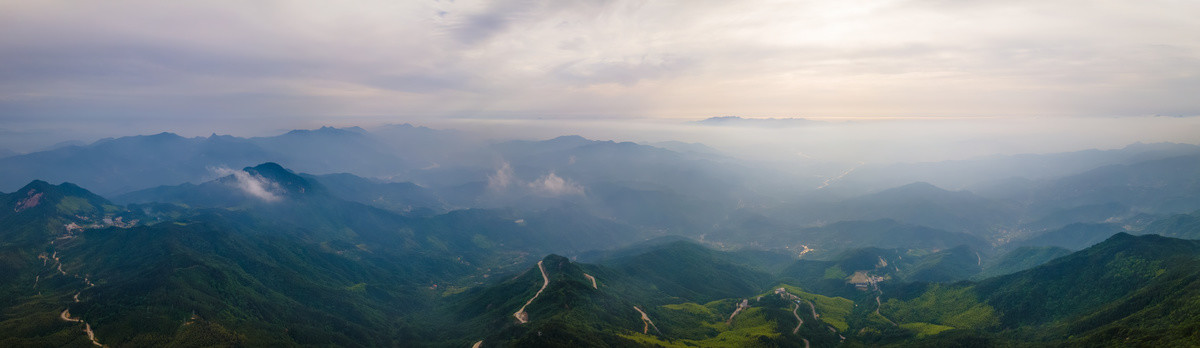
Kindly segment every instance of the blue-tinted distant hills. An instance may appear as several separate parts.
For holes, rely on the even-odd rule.
[[[718,117],[711,117],[700,121],[696,121],[696,124],[707,126],[738,127],[780,128],[807,126],[818,121],[801,118],[745,118],[737,116],[720,116]]]
[[[1008,204],[979,196],[967,191],[949,191],[921,181],[866,195],[837,201],[807,200],[787,205],[781,205],[769,214],[781,220],[803,225],[821,225],[848,220],[864,220],[891,219],[910,224],[925,226],[947,231],[967,233],[986,238],[992,237],[997,230],[1016,219],[1018,211]]]
[[[1125,165],[1174,157],[1200,154],[1200,146],[1189,144],[1167,143],[1135,143],[1119,149],[1103,150],[1094,149],[1071,152],[1043,154],[996,155],[970,159],[935,162],[880,164],[870,164],[857,168],[849,174],[831,184],[828,190],[861,194],[919,181],[928,182],[939,187],[954,189],[967,189],[983,194],[989,188],[1014,179],[1031,180],[1045,180],[1074,175],[1109,165]]]
[[[247,139],[228,136],[186,138],[169,133],[101,140],[86,146],[72,146],[0,159],[0,183],[7,185],[39,178],[55,181],[77,182],[105,194],[120,193],[162,185],[172,185],[187,182],[200,182],[217,176],[213,168],[238,168],[264,162],[274,161],[316,172],[338,168],[355,168],[367,172],[378,171],[381,166],[399,167],[402,162],[394,156],[385,154],[384,147],[364,140],[360,136],[344,134],[326,134],[333,130],[314,134],[287,134],[276,137]]]

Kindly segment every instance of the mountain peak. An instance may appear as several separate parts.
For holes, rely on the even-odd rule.
[[[556,254],[549,254],[542,259],[543,263],[547,264],[552,263],[570,262],[571,261],[567,258]]]
[[[579,135],[564,135],[545,141],[548,143],[579,144],[588,143],[592,141]]]
[[[243,169],[248,172],[275,173],[286,173],[291,174],[291,171],[278,164],[274,162],[265,162],[253,167],[247,167]]]
[[[946,190],[926,182],[915,182],[887,189],[866,196],[877,199],[879,198],[896,199],[928,199],[936,197],[946,197],[956,192]]]
[[[1138,238],[1126,232],[1118,232],[1107,239],[1106,242],[1120,242]]]
[[[917,191],[948,191],[934,185],[930,183],[921,181],[917,181],[912,183],[900,186],[893,189],[894,190]]]
[[[304,194],[310,194],[323,189],[319,185],[300,176],[288,169],[274,162],[266,162],[253,167],[247,167],[242,170],[248,173],[271,181],[283,188],[286,192]]]
[[[58,185],[54,185],[42,180],[34,180],[9,196],[8,201],[0,204],[8,204],[11,208],[11,212],[19,212],[41,207],[63,210],[62,213],[81,213],[87,211],[101,211],[101,206],[111,204],[108,200],[78,186],[67,182]],[[59,203],[70,196],[83,200],[77,200],[68,206],[59,207]]]
[[[171,141],[182,140],[186,138],[171,132],[162,132],[156,134],[140,136],[136,137],[144,140],[156,142]]]
[[[329,126],[324,126],[320,128],[311,130],[301,129],[293,130],[288,132],[283,136],[308,136],[317,135],[340,136],[344,136],[361,135],[367,132],[361,128],[357,127],[338,128]]]
[[[145,137],[152,138],[182,138],[182,137],[174,133],[168,132],[161,132],[159,133],[145,136]]]
[[[35,179],[20,189],[16,191],[16,193],[27,194],[31,191],[45,191],[52,187],[53,185],[45,181]]]
[[[698,124],[710,126],[725,126],[748,127],[771,127],[775,128],[782,127],[793,127],[805,125],[814,122],[808,119],[788,117],[789,118],[745,118],[738,116],[717,116],[694,122]]]

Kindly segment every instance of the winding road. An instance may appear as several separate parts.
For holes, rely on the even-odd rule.
[[[65,321],[72,322],[82,322],[82,320],[81,319],[71,318],[69,313],[69,309],[65,309],[60,315],[60,318]]]
[[[641,314],[641,318],[644,322],[645,325],[644,330],[644,334],[648,334],[648,330],[650,327],[654,327],[656,331],[661,337],[661,331],[654,324],[650,319],[647,314],[638,307],[633,305],[633,308]]]
[[[798,303],[794,303],[796,307],[793,310],[793,314],[798,321],[797,327],[793,329],[793,334],[796,334],[803,323],[803,321],[799,316],[797,312],[799,305]]]
[[[748,299],[743,299],[743,301],[739,303],[739,304],[733,313],[732,313],[727,321],[727,324],[732,324],[732,322],[735,316],[745,309],[749,308],[750,306],[748,302]]]
[[[525,308],[535,300],[544,290],[548,285],[549,282],[548,277],[543,265],[543,261],[538,261],[538,267],[544,280],[544,284],[542,286],[538,291],[525,305],[521,307],[519,311],[515,312],[513,315],[519,322],[521,324],[527,323],[529,320],[528,315],[525,311]]]
[[[785,299],[789,299],[794,302],[795,306],[792,312],[798,322],[797,326],[793,330],[793,334],[798,334],[798,331],[803,324],[802,318],[798,315],[799,303],[800,298],[797,296],[786,291],[782,288],[776,290],[776,292]],[[817,318],[815,307],[812,303],[805,300],[810,306],[813,312],[813,319]],[[806,338],[800,337],[800,338],[804,343],[806,348],[810,348],[810,342]]]
[[[598,289],[597,283],[595,277],[594,277],[589,274],[584,273],[583,275],[592,282],[593,287],[594,289]]]
[[[88,336],[89,340],[96,346],[104,347],[95,337],[95,335],[89,324],[85,322],[81,319],[75,318],[70,317],[69,309],[65,309],[60,315],[60,318],[65,321],[72,322],[77,322],[85,324],[84,331]]]
[[[70,317],[69,308],[60,313],[60,318],[65,321],[70,322],[76,322],[84,324],[84,331],[88,336],[89,339],[95,346],[104,347],[95,337],[95,335],[89,323],[85,322],[79,318],[74,318]],[[55,250],[50,258],[56,262],[58,272],[66,276],[72,276],[76,278],[82,278],[77,275],[71,275],[64,271],[62,263]],[[89,288],[94,286],[88,277],[82,277],[83,280]],[[79,298],[80,292],[76,292],[72,298],[74,303],[80,302]]]

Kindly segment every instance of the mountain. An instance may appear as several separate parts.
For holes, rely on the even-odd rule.
[[[967,189],[991,197],[990,193],[1004,191],[989,189],[1007,180],[1022,178],[1026,180],[1049,180],[1078,174],[1110,165],[1125,165],[1174,157],[1200,154],[1200,146],[1189,144],[1167,143],[1135,143],[1119,149],[1106,150],[1092,149],[1072,152],[1039,154],[996,155],[970,159],[933,162],[865,165],[856,169],[833,184],[827,189],[854,192],[866,192],[913,182],[928,182],[936,186],[956,189]]]
[[[327,127],[315,130],[299,130],[273,137],[243,138],[213,135],[209,137],[185,138],[171,133],[106,139],[84,146],[70,146],[0,159],[0,183],[12,185],[38,179],[75,182],[104,194],[117,194],[164,185],[204,181],[215,176],[214,171],[223,168],[237,168],[264,162],[276,162],[306,172],[319,174],[352,171],[362,175],[389,176],[408,169],[410,165],[386,144],[355,128],[339,129]]]
[[[895,296],[884,303],[881,312],[899,322],[923,322],[968,330],[964,336],[982,340],[1094,346],[1118,343],[1125,344],[1161,345],[1189,341],[1193,330],[1200,325],[1192,316],[1200,310],[1195,304],[1200,294],[1194,290],[1200,279],[1200,242],[1152,235],[1140,236],[1118,233],[1105,241],[1081,251],[1061,257],[1035,268],[970,284],[920,286],[917,291],[899,289]],[[1012,334],[996,335],[999,331]]]
[[[983,255],[968,246],[964,245],[934,252],[919,250],[864,248],[848,250],[827,260],[798,260],[778,274],[786,282],[793,283],[815,293],[848,297],[855,297],[858,292],[854,283],[865,284],[868,277],[879,277],[881,282],[950,282],[968,279],[981,271]]]
[[[917,262],[913,262],[911,268],[906,274],[902,274],[905,280],[919,282],[948,282],[968,279],[982,271],[983,257],[979,252],[967,246],[963,245],[957,247],[939,251],[919,258]]]
[[[131,203],[171,203],[194,207],[232,207],[258,202],[274,202],[289,197],[294,198],[314,195],[321,196],[330,195],[329,191],[317,181],[308,180],[273,162],[268,162],[252,167],[246,167],[239,171],[227,170],[225,175],[215,180],[196,185],[190,183],[176,186],[165,186],[132,192],[115,198],[120,202]]]
[[[1176,214],[1155,220],[1137,233],[1144,234],[1157,234],[1176,238],[1191,239],[1200,239],[1200,211],[1196,211],[1188,214]]]
[[[890,219],[910,224],[925,226],[946,231],[967,233],[986,238],[992,237],[999,229],[1015,220],[1018,211],[1007,205],[964,191],[948,191],[926,183],[917,182],[863,196],[833,202],[816,200],[782,206],[768,213],[771,217],[803,225],[821,225],[840,221]]]
[[[758,201],[759,194],[740,188],[742,181],[738,161],[729,158],[687,154],[629,142],[598,141],[576,136],[565,136],[552,139],[535,141],[510,141],[493,144],[485,150],[496,157],[489,162],[490,168],[444,166],[421,172],[419,182],[438,182],[444,185],[427,185],[451,207],[510,208],[525,210],[542,210],[564,205],[578,206],[593,215],[652,230],[660,230],[666,234],[699,235],[725,217],[723,213],[747,202]],[[435,179],[425,180],[429,176],[440,176]],[[447,182],[452,179],[458,179],[453,185]]]
[[[1092,205],[1117,203],[1128,208],[1128,215],[1139,213],[1183,213],[1200,209],[1200,204],[1193,198],[1200,193],[1200,184],[1195,179],[1200,173],[1200,154],[1157,159],[1129,164],[1115,164],[1060,178],[1027,182],[1022,185],[1009,187],[987,195],[994,198],[1019,203],[1023,210],[1031,212],[1050,212]],[[1118,212],[1110,213],[1120,216]]]
[[[1177,258],[1194,259],[1200,252],[1200,242],[1174,239],[1153,235],[1135,237],[1124,233],[1118,233],[1104,242],[1079,252],[1026,271],[981,282],[977,290],[994,305],[1005,309],[1001,318],[1001,325],[1012,326],[1026,324],[1036,324],[1088,314],[1092,314],[1092,310],[1108,305],[1147,285],[1147,281],[1161,281],[1166,279],[1154,279],[1163,275]],[[1081,284],[1090,284],[1083,287],[1076,287]]]
[[[521,275],[497,284],[454,295],[447,310],[459,313],[452,330],[468,337],[478,337],[483,346],[626,346],[681,345],[716,346],[802,346],[801,335],[821,344],[837,343],[836,334],[826,330],[824,322],[803,312],[793,313],[798,305],[758,285],[764,274],[726,263],[732,255],[684,242],[673,242],[652,247],[644,252],[596,264],[576,263],[552,254]],[[730,284],[694,277],[710,271]],[[709,302],[694,301],[724,295],[738,296]],[[469,345],[473,339],[455,341],[459,345]],[[802,314],[807,325],[797,325]],[[516,319],[521,312],[526,322]],[[814,296],[796,291],[803,296]]]
[[[721,151],[700,143],[691,143],[676,141],[663,141],[645,144],[647,145],[682,153],[710,156],[721,156]]]
[[[65,183],[54,185],[39,180],[31,182],[15,192],[0,195],[0,241],[0,275],[3,279],[2,286],[6,294],[11,295],[15,291],[13,280],[20,278],[38,261],[36,255],[42,252],[39,248],[55,241],[58,237],[70,235],[79,226],[113,224],[112,217],[121,210],[105,199],[73,184]],[[22,291],[26,284],[22,282]],[[3,296],[10,299],[15,297]],[[105,217],[109,218],[106,224]]]
[[[1111,223],[1095,224],[1075,223],[1056,230],[1048,231],[1018,242],[1013,243],[1017,246],[1051,246],[1074,250],[1080,250],[1101,242],[1118,233],[1127,232],[1121,225]]]
[[[240,176],[256,177],[278,200],[243,197],[244,202],[229,209],[194,209],[159,223],[140,224],[112,217],[121,214],[135,214],[71,184],[55,186],[38,181],[2,198],[8,208],[0,220],[6,227],[3,274],[10,275],[0,286],[8,291],[0,324],[0,342],[62,345],[87,339],[71,323],[57,319],[63,308],[95,329],[97,340],[108,345],[168,345],[202,337],[194,344],[379,346],[414,340],[428,334],[415,318],[438,302],[438,285],[449,287],[476,284],[494,272],[503,273],[521,263],[528,250],[561,249],[568,243],[577,243],[574,249],[607,244],[605,232],[620,228],[601,224],[591,227],[582,219],[552,220],[565,215],[555,212],[532,214],[520,222],[489,211],[468,211],[429,217],[410,218],[330,196],[327,189],[275,164],[268,163],[245,169]],[[564,225],[592,236],[588,239],[556,234]],[[218,181],[179,189],[183,190],[223,184]],[[69,220],[82,227],[61,227]]]
[[[477,337],[488,346],[508,345],[531,346],[635,346],[634,342],[615,333],[632,331],[642,325],[639,314],[634,308],[637,304],[621,297],[617,292],[609,291],[610,278],[596,272],[597,285],[603,282],[605,288],[593,287],[587,270],[565,258],[555,255],[550,255],[541,260],[537,265],[515,278],[488,288],[465,293],[447,310],[457,312],[457,319],[466,323],[469,328],[459,328],[467,335]],[[519,322],[514,313],[519,312],[527,323]],[[458,345],[469,345],[471,341],[463,341]]]
[[[1115,202],[1106,202],[1108,203],[1091,204],[1056,210],[1048,212],[1040,212],[1036,214],[1036,220],[1021,225],[1020,229],[1032,231],[1046,231],[1063,228],[1069,225],[1080,223],[1091,224],[1098,224],[1118,222],[1125,224],[1136,223],[1139,214],[1127,205]]]
[[[379,141],[389,145],[398,153],[403,153],[405,157],[421,165],[428,166],[442,162],[446,165],[454,165],[459,163],[455,160],[475,161],[476,150],[486,146],[486,141],[475,136],[471,136],[459,131],[447,129],[434,129],[405,123],[385,125],[371,129],[369,133]]]
[[[1184,239],[1199,236],[1195,157],[1187,145],[1136,145],[1123,150],[1006,160],[1045,167],[1020,178],[950,190],[920,180],[853,195],[823,189],[805,193],[779,187],[789,177],[695,144],[665,143],[654,146],[568,136],[532,141],[486,141],[457,132],[392,124],[370,130],[328,127],[250,139],[225,136],[186,138],[167,133],[102,141],[0,159],[0,180],[22,180],[0,194],[0,346],[680,346],[1035,346],[1190,345],[1200,324],[1200,241]],[[62,178],[79,178],[85,184],[62,183]]]
[[[1130,338],[1150,345],[1185,341],[1196,325],[1195,285],[1200,285],[1200,242],[1121,233],[1081,251],[1062,256],[1062,248],[1023,248],[991,261],[966,244],[937,250],[856,248],[826,260],[798,260],[774,274],[787,257],[754,251],[718,251],[684,240],[666,238],[600,254],[594,263],[580,263],[555,255],[528,259],[529,254],[631,243],[637,231],[568,207],[543,211],[471,209],[425,216],[407,216],[338,198],[330,188],[274,163],[263,163],[206,184],[177,187],[181,191],[206,186],[241,190],[220,181],[251,177],[278,200],[248,194],[241,203],[219,208],[143,205],[118,206],[75,185],[33,182],[0,198],[0,224],[6,225],[0,281],[0,345],[91,345],[81,326],[92,330],[97,343],[113,346],[170,345],[473,345],[671,346],[756,346],[943,344],[970,342],[1104,345]],[[1001,273],[1027,267],[1033,268],[979,281],[959,281],[988,272]],[[924,231],[919,227],[884,220],[860,223]]]
[[[1073,251],[1065,248],[1050,246],[1046,246],[1032,247],[1027,246],[1023,247],[1019,247],[1000,256],[992,259],[985,263],[981,272],[973,277],[975,279],[982,279],[1014,273],[1035,267],[1055,259],[1072,253]]]
[[[714,251],[693,243],[681,241],[667,244],[638,255],[601,262],[629,276],[652,283],[667,296],[683,298],[690,301],[704,303],[723,298],[749,295],[765,290],[772,280],[769,274],[746,266],[734,261],[732,256]]]
[[[741,127],[753,127],[776,128],[796,127],[809,125],[818,122],[802,118],[744,118],[737,116],[720,116],[718,117],[711,117],[694,123],[706,126]]]
[[[482,340],[487,345],[553,341],[559,344],[607,346],[616,345],[718,345],[712,339],[725,337],[724,345],[737,345],[798,346],[804,343],[872,345],[1008,345],[1020,343],[1038,345],[1105,345],[1128,342],[1159,345],[1186,342],[1198,323],[1191,314],[1200,311],[1193,302],[1200,294],[1193,286],[1200,278],[1200,243],[1150,235],[1137,237],[1121,233],[1097,245],[1020,272],[975,282],[943,283],[908,283],[885,279],[875,289],[857,290],[840,278],[836,280],[849,287],[830,297],[807,292],[820,287],[812,281],[792,277],[774,291],[748,297],[744,295],[702,303],[692,302],[696,297],[671,298],[672,284],[698,285],[699,280],[679,281],[688,277],[633,276],[610,265],[575,264],[559,257],[547,257],[542,263],[558,264],[559,273],[548,269],[545,289],[538,295],[541,274],[536,267],[511,281],[460,295],[469,304],[459,308],[487,308],[493,310],[490,335]],[[884,250],[861,249],[834,261],[798,260],[795,271],[817,265],[864,271],[875,276],[896,277],[895,267],[930,262],[958,264],[956,250],[912,262],[899,261],[910,256]],[[702,250],[677,242],[646,251],[651,254],[667,249],[694,255]],[[1013,260],[1060,253],[1062,249],[1026,249],[1008,259]],[[529,323],[517,323],[511,316],[528,298]],[[638,306],[654,324],[628,320],[642,315],[619,307]],[[662,267],[661,275],[679,271],[673,262],[644,262]],[[646,298],[664,298],[667,304],[649,305]],[[667,259],[644,259],[645,253],[631,256],[631,260],[660,261]],[[597,286],[589,286],[589,275],[598,279]],[[481,317],[467,312],[463,319]],[[532,336],[532,330],[542,331],[542,336]],[[677,259],[694,264],[687,256]],[[805,288],[786,284],[797,281]],[[552,299],[545,294],[563,295]],[[778,302],[780,292],[786,300]]]
[[[375,176],[385,176],[394,175],[414,166],[383,142],[357,127],[341,128],[324,127],[314,130],[294,130],[278,136],[253,138],[247,139],[276,156],[273,161],[285,164],[290,168],[309,173],[325,173],[350,171],[360,175]]]
[[[271,156],[267,151],[244,139],[215,135],[208,138],[185,138],[169,133],[162,133],[154,135],[126,137],[117,139],[104,139],[87,146],[72,146],[0,159],[0,183],[7,185],[27,182],[37,179],[75,182],[104,194],[130,191],[153,186],[193,181],[211,175],[210,168],[248,165],[253,163],[266,161]]]
[[[342,199],[370,205],[384,209],[404,213],[409,213],[427,210],[431,213],[441,213],[448,210],[448,206],[436,193],[429,189],[409,182],[387,182],[369,179],[346,173],[338,173],[315,176],[304,174],[300,175],[310,181],[316,182],[327,188],[334,195]]]
[[[400,213],[421,213],[430,214],[447,212],[447,205],[432,191],[411,183],[394,183],[368,179],[345,173],[320,175],[296,174],[274,163],[270,162],[253,167],[247,167],[239,171],[228,171],[227,175],[216,180],[196,185],[188,183],[175,186],[164,186],[132,192],[114,197],[116,201],[124,203],[141,203],[158,202],[179,204],[196,207],[226,207],[240,205],[255,198],[270,200],[276,192],[313,193],[330,195],[339,199],[361,203]]]
[[[824,226],[804,229],[796,233],[792,238],[806,244],[822,253],[834,252],[854,248],[873,247],[930,250],[940,250],[965,245],[977,250],[986,250],[990,248],[987,242],[980,238],[969,234],[945,231],[922,226],[907,224],[888,219],[869,221],[842,221]]]

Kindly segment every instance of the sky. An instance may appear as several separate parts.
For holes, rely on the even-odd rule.
[[[118,1],[0,1],[0,135],[14,140],[0,144],[23,152],[20,143],[165,131],[202,134],[262,135],[287,129],[410,122],[431,125],[493,124],[497,120],[599,120],[621,122],[692,121],[714,116],[799,117],[830,120],[927,119],[1011,120],[1022,127],[1064,119],[1087,127],[1092,119],[1126,118],[1143,125],[1148,117],[1194,118],[1200,111],[1200,20],[1200,1],[980,1],[964,0],[870,1],[563,1]],[[1143,130],[1145,140],[1173,140],[1178,126]]]

